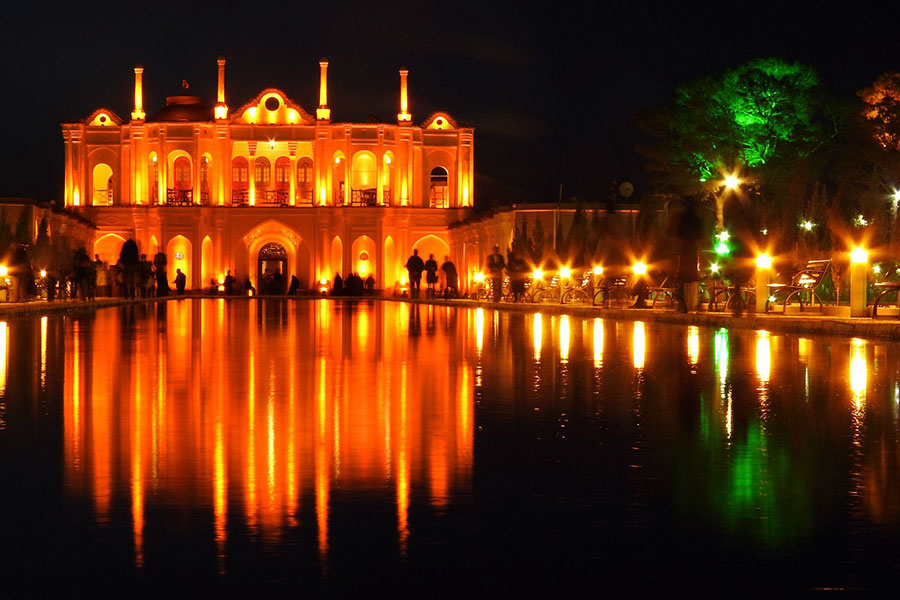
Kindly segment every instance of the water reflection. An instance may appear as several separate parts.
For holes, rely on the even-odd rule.
[[[128,477],[135,563],[142,565],[147,495],[152,488],[155,502],[191,503],[207,494],[221,571],[225,571],[231,519],[241,518],[251,534],[277,545],[287,528],[300,523],[306,489],[312,489],[320,559],[327,564],[332,490],[375,489],[394,479],[398,546],[404,554],[409,534],[410,489],[415,485],[427,485],[433,506],[444,506],[453,492],[468,488],[473,456],[472,366],[466,356],[451,352],[455,334],[425,343],[399,333],[407,305],[375,304],[352,308],[324,303],[272,314],[269,304],[205,301],[192,303],[170,303],[160,315],[125,325],[114,311],[100,311],[85,340],[79,321],[68,330],[64,421],[67,488],[74,494],[90,494],[98,522],[108,521],[112,494]],[[81,436],[89,438],[88,468],[82,469]],[[484,315],[476,316],[476,332],[480,332]],[[125,364],[117,365],[114,356],[124,356]],[[373,327],[381,339],[372,343]]]
[[[887,539],[900,534],[900,443],[897,436],[900,345],[875,341],[798,337],[763,331],[731,331],[636,322],[383,303],[360,303],[205,300],[0,322],[0,445],[11,433],[19,443],[40,431],[59,444],[56,472],[36,452],[32,472],[60,479],[65,508],[98,530],[114,532],[135,571],[150,575],[166,554],[208,553],[208,569],[222,578],[240,574],[251,547],[266,558],[291,556],[284,564],[309,566],[314,576],[343,577],[365,562],[388,556],[411,569],[430,556],[441,564],[450,556],[514,530],[528,544],[500,544],[480,557],[488,564],[498,548],[520,561],[535,547],[553,547],[554,541],[590,540],[614,555],[622,549],[610,539],[644,538],[676,557],[672,544],[687,530],[708,558],[741,551],[779,552],[793,561],[835,527],[831,566],[876,559],[873,523]]]

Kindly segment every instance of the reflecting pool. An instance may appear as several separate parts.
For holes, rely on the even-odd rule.
[[[95,312],[0,320],[0,572],[3,589],[104,591],[125,586],[177,592],[211,587],[224,593],[286,588],[312,592],[413,591],[430,594],[547,593],[691,589],[888,589],[900,564],[900,488],[898,428],[900,345],[888,342],[789,335],[401,303],[207,299],[102,309]]]

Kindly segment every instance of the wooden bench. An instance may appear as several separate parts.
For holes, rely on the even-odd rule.
[[[792,298],[796,296],[800,303],[800,310],[803,310],[803,298],[801,294],[805,292],[810,295],[809,306],[813,305],[813,298],[817,301],[822,309],[823,302],[816,292],[831,269],[832,259],[809,260],[804,268],[794,274],[790,283],[775,283],[767,285],[769,296],[766,301],[765,312],[769,310],[770,299],[778,293],[784,293],[785,297],[782,301],[783,309],[787,307]]]

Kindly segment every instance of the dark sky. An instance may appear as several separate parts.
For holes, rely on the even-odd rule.
[[[668,101],[677,82],[718,71],[756,57],[777,56],[814,65],[831,91],[846,98],[884,71],[900,68],[900,45],[896,10],[859,3],[836,9],[739,2],[733,10],[674,2],[656,5],[628,1],[611,5],[546,2],[528,9],[523,2],[433,3],[376,1],[353,4],[293,2],[281,7],[274,1],[253,2],[254,9],[235,10],[228,1],[191,5],[188,1],[92,4],[24,2],[4,3],[0,23],[0,136],[0,195],[58,199],[62,190],[63,150],[59,122],[80,119],[104,105],[127,120],[132,106],[133,66],[140,61],[145,66],[144,105],[149,114],[165,105],[165,96],[176,93],[183,78],[211,105],[215,100],[216,56],[227,56],[227,102],[235,109],[266,87],[279,87],[312,114],[317,103],[318,59],[329,58],[329,97],[333,120],[363,120],[371,113],[389,122],[396,118],[399,65],[410,68],[410,108],[417,123],[437,109],[476,129],[476,197],[479,204],[555,200],[561,182],[566,196],[587,200],[605,197],[613,180],[633,180],[641,190],[641,161],[636,155],[635,111]]]

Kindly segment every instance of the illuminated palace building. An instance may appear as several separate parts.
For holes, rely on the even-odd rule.
[[[225,59],[218,59],[218,99],[212,108],[185,90],[182,95],[168,97],[166,107],[147,117],[143,106],[142,67],[135,67],[134,108],[127,123],[112,111],[101,107],[82,121],[62,124],[65,147],[65,205],[80,211],[97,226],[93,249],[105,261],[115,263],[123,241],[132,237],[149,257],[161,249],[168,255],[170,279],[179,267],[187,276],[189,287],[204,288],[230,271],[240,279],[248,277],[256,284],[266,268],[297,276],[303,288],[314,287],[316,281],[355,271],[363,276],[374,275],[378,287],[392,288],[401,278],[406,258],[415,248],[423,255],[434,253],[440,262],[449,251],[448,224],[465,216],[473,202],[473,129],[459,127],[449,115],[437,112],[415,126],[408,108],[407,71],[401,68],[397,123],[332,123],[327,91],[327,61],[320,61],[319,103],[314,117],[278,89],[267,89],[233,112],[225,103]]]

